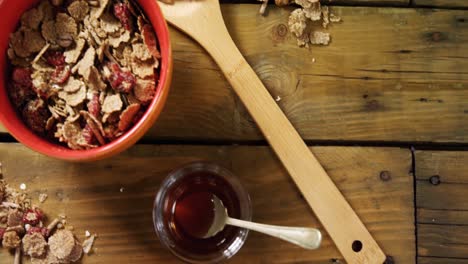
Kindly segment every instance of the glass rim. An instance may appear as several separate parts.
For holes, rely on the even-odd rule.
[[[214,162],[208,161],[194,161],[183,165],[171,171],[162,182],[155,198],[153,208],[153,223],[155,231],[161,244],[177,257],[182,260],[191,263],[210,263],[224,261],[229,259],[239,251],[247,239],[248,233],[247,229],[240,228],[238,233],[230,244],[222,251],[210,254],[205,258],[197,258],[197,254],[184,255],[183,252],[178,251],[172,240],[164,222],[164,203],[171,186],[172,186],[179,180],[189,173],[199,171],[207,171],[213,173],[227,181],[232,187],[240,201],[241,215],[240,219],[248,221],[252,220],[252,206],[250,197],[247,191],[240,181],[239,178],[226,168]]]

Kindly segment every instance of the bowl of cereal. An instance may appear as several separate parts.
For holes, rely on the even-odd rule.
[[[0,98],[0,121],[17,140],[32,149],[48,156],[71,161],[88,161],[102,159],[116,154],[135,144],[156,121],[165,103],[169,90],[172,73],[172,55],[167,25],[156,0],[74,0],[35,0],[23,1],[5,0],[0,2],[1,31],[0,36]]]

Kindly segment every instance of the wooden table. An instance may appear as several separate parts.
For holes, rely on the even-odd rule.
[[[332,43],[328,47],[297,48],[291,34],[284,31],[291,8],[269,7],[267,17],[257,15],[259,4],[224,4],[222,8],[226,22],[234,40],[274,97],[281,98],[279,104],[311,148],[378,242],[395,263],[454,264],[468,263],[468,151],[468,115],[468,0],[332,0],[332,11],[342,17],[343,23],[331,25]],[[49,198],[43,206],[49,215],[65,213],[82,240],[85,229],[99,234],[94,255],[86,258],[82,263],[178,263],[176,259],[160,246],[152,229],[151,211],[153,199],[161,181],[171,169],[190,161],[205,159],[217,161],[236,173],[249,190],[253,202],[254,220],[271,224],[321,226],[268,146],[240,101],[236,97],[214,62],[194,41],[171,28],[174,50],[174,83],[165,109],[157,123],[139,144],[117,157],[90,164],[72,164],[48,158],[33,152],[13,140],[1,127],[0,160],[6,180],[14,186],[25,183],[30,194],[36,198],[40,192],[48,192]],[[345,263],[326,233],[322,248],[316,251],[307,251],[260,234],[251,233],[246,244],[230,263]],[[4,249],[0,253],[0,263],[10,263],[11,256]]]

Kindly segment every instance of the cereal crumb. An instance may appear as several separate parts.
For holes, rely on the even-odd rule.
[[[51,253],[55,256],[60,259],[66,259],[70,256],[75,245],[75,239],[72,232],[67,230],[58,230],[55,234],[50,237],[48,243]]]
[[[22,190],[26,190],[27,187],[25,183],[21,183],[20,185],[20,189]]]
[[[310,33],[310,38],[311,44],[318,45],[328,45],[330,41],[330,34],[328,33],[317,31]]]
[[[82,243],[83,251],[85,254],[89,254],[91,251],[94,243],[95,237],[96,239],[96,234],[93,234]]]
[[[5,248],[10,249],[18,248],[20,246],[21,242],[21,240],[17,233],[14,231],[8,231],[3,234],[2,246]]]
[[[40,203],[44,203],[48,197],[49,196],[45,193],[41,193],[39,194],[39,198],[38,198]]]
[[[32,257],[40,257],[44,255],[46,253],[47,243],[44,237],[40,233],[36,232],[34,233],[25,235],[22,240],[23,246],[23,252],[27,255],[31,256]]]

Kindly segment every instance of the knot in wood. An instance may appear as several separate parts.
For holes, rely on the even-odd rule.
[[[391,175],[389,171],[381,171],[380,174],[380,179],[385,182],[390,181],[391,179]]]
[[[433,185],[439,185],[441,181],[440,180],[440,176],[438,175],[433,175],[435,176],[431,176],[429,179],[430,183]]]

